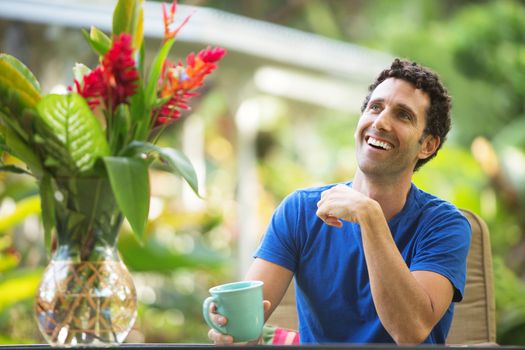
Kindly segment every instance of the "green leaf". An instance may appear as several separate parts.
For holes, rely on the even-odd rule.
[[[175,37],[164,43],[155,58],[151,66],[147,84],[143,103],[145,103],[144,107],[145,115],[150,116],[153,109],[157,102],[157,91],[156,89],[163,65],[175,41]],[[137,130],[134,136],[138,140],[145,140],[148,135],[151,121],[149,117],[148,119],[143,119],[138,124]]]
[[[130,126],[130,113],[129,106],[123,103],[118,105],[113,116],[110,140],[110,148],[111,154],[116,154],[127,142],[128,133]]]
[[[8,93],[9,97],[7,97],[4,101],[8,100],[13,103],[9,105],[3,105],[8,108],[0,109],[0,125],[9,129],[14,133],[24,142],[27,144],[29,141],[29,133],[32,131],[30,127],[26,129],[24,126],[30,124],[26,122],[32,120],[27,117],[31,114],[23,112],[29,110],[15,102],[18,97],[17,93],[13,90]]]
[[[146,152],[154,152],[158,154],[160,159],[167,165],[170,172],[182,176],[190,186],[194,192],[198,195],[198,182],[196,173],[189,159],[181,152],[172,148],[162,148],[153,144],[145,142],[134,141],[123,151],[123,155],[129,155],[134,156]]]
[[[103,158],[114,194],[118,205],[122,212],[129,222],[133,230],[138,237],[143,238],[148,216],[150,195],[149,186],[148,163],[143,159],[138,159],[126,157],[105,157]]]
[[[145,53],[144,44],[142,44],[139,49],[137,56],[137,66],[141,79],[143,79],[144,75],[144,67]],[[142,87],[143,86],[142,81],[139,86],[140,86],[141,90],[143,90]]]
[[[12,56],[5,54],[0,54],[0,108],[6,108],[10,110],[14,117],[20,117],[26,108],[33,108],[37,104],[41,97],[40,95],[38,83],[30,71],[22,63]]]
[[[113,35],[117,35],[121,33],[128,33],[132,35],[133,39],[133,47],[136,49],[140,48],[143,40],[143,10],[142,6],[143,0],[119,0],[115,8],[113,15]]]
[[[9,64],[21,74],[26,80],[26,81],[30,83],[36,92],[40,93],[41,91],[40,86],[38,81],[34,75],[23,63],[13,56],[6,54],[0,54],[0,61],[3,61]]]
[[[44,230],[44,240],[47,253],[51,251],[52,233],[55,223],[55,219],[54,215],[55,211],[54,198],[54,193],[51,180],[51,176],[48,174],[46,172],[39,183],[41,203],[41,213]]]
[[[136,50],[142,47],[144,33],[143,35],[144,28],[143,24],[144,20],[143,0],[140,0],[140,5],[137,17],[137,21],[136,23],[134,35],[133,46]]]
[[[193,167],[189,159],[181,152],[175,149],[171,148],[160,148],[159,153],[160,158],[168,164],[169,170],[173,173],[181,175],[187,182],[195,193],[199,196],[198,187],[198,183],[197,176]]]
[[[21,160],[26,163],[29,168],[36,177],[40,177],[42,173],[42,165],[40,160],[35,152],[28,146],[26,142],[21,139],[16,133],[8,127],[0,124],[0,133],[3,137],[5,145],[9,148],[8,152]],[[1,112],[0,116],[2,116]]]
[[[21,168],[14,165],[12,165],[8,164],[10,165],[0,165],[0,172],[9,172],[17,174],[25,174],[32,175],[31,173]]]
[[[67,95],[48,95],[38,104],[37,108],[42,124],[40,134],[44,139],[42,147],[52,160],[59,163],[55,165],[60,175],[74,175],[91,171],[96,160],[109,154],[109,148],[105,139],[104,133],[98,121],[89,108],[85,100],[79,95],[74,93]]]
[[[96,28],[97,27],[92,26],[89,33],[83,29],[82,32],[86,40],[96,53],[101,56],[105,55],[111,47],[111,39],[103,32]]]
[[[131,98],[131,103],[130,107],[132,120],[138,123],[143,122],[149,125],[150,121],[150,113],[145,111],[144,90],[142,86],[142,82],[140,81],[137,89],[135,94]]]
[[[151,119],[151,112],[145,108],[145,94],[143,81],[144,77],[144,64],[145,54],[144,45],[142,44],[136,56],[137,58],[137,66],[140,76],[135,94],[131,98],[130,107],[131,115],[131,119],[134,123],[135,127],[131,136],[135,139],[143,140],[147,138],[147,133],[143,133],[144,137],[138,137],[142,133],[138,132],[143,128],[147,130],[149,128]]]
[[[171,39],[166,41],[162,46],[157,55],[152,63],[145,94],[146,94],[146,101],[147,107],[151,107],[155,104],[157,97],[156,93],[156,89],[162,68],[163,65],[175,41],[175,37]]]

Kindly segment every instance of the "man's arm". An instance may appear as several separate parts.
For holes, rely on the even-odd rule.
[[[260,280],[264,282],[263,291],[263,299],[270,301],[270,307],[265,312],[265,322],[269,318],[273,311],[279,304],[288,288],[293,276],[293,272],[281,266],[257,257],[250,267],[245,277],[246,280]]]
[[[338,227],[343,226],[339,219],[359,223],[361,227],[364,252],[368,270],[372,295],[377,313],[384,327],[398,344],[421,343],[427,338],[431,330],[442,317],[452,300],[453,296],[453,288],[451,282],[440,274],[428,271],[420,271],[410,272],[394,241],[381,207],[377,202],[346,186],[342,187],[336,186],[319,202],[317,215],[327,224]]]
[[[410,271],[398,250],[380,207],[372,203],[369,209],[363,212],[358,219],[361,226],[364,253],[369,274],[371,290],[376,310],[384,327],[398,344],[421,343],[427,338],[431,330],[442,317],[452,301],[454,291],[451,283],[445,276],[429,271]]]

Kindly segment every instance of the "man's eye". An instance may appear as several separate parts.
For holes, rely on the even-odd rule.
[[[377,104],[372,104],[369,109],[375,112],[379,112],[381,109],[381,107]]]
[[[399,113],[401,118],[403,119],[410,120],[412,119],[412,115],[409,113],[405,111],[403,111]]]

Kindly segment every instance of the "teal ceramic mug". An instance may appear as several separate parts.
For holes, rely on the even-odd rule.
[[[243,342],[258,339],[261,335],[264,323],[263,296],[263,281],[240,281],[221,285],[214,287],[209,290],[211,296],[204,300],[203,305],[203,315],[206,322],[210,327],[223,334],[229,334],[233,337],[234,342]],[[215,304],[217,308],[217,313],[226,317],[229,320],[225,326],[220,326],[214,323],[211,319],[209,311],[211,303]]]

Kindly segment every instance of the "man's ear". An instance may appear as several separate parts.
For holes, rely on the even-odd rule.
[[[426,135],[421,143],[421,146],[420,151],[418,155],[419,159],[425,159],[433,155],[437,150],[438,149],[441,142],[439,136],[433,135]]]

